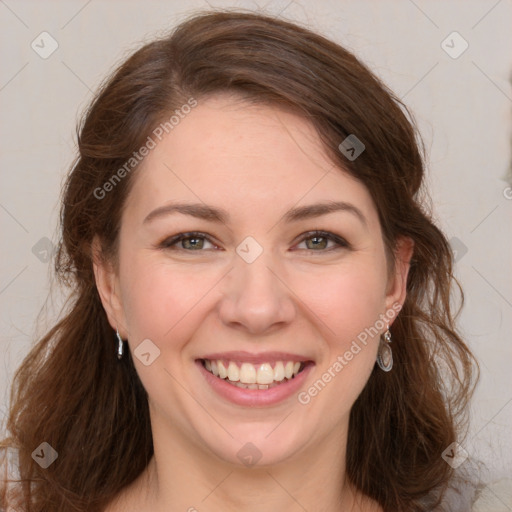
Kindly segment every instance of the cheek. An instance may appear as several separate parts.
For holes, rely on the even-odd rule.
[[[128,341],[136,369],[154,407],[172,401],[175,405],[175,409],[185,415],[180,391],[181,387],[176,385],[175,378],[182,379],[187,357],[186,348],[188,342],[202,321],[202,304],[200,300],[215,283],[215,279],[210,280],[194,270],[192,266],[186,269],[140,257],[132,257],[126,261],[123,295],[123,303],[129,335]],[[159,350],[157,357],[147,366],[137,356],[142,350],[137,347],[148,338]]]
[[[120,264],[122,294],[126,325],[131,338],[130,343],[134,347],[144,339],[153,339],[158,344],[170,339],[177,340],[186,339],[188,332],[201,318],[196,318],[210,302],[208,295],[214,289],[225,269],[215,268],[211,265],[188,264],[183,262],[173,263],[164,259],[160,253],[150,254],[140,251],[130,251],[126,245]],[[289,300],[302,302],[306,307],[302,314],[307,315],[328,341],[342,343],[349,342],[363,330],[376,322],[385,305],[386,270],[384,253],[376,248],[372,251],[351,254],[338,265],[311,266],[305,271],[296,266],[283,269],[283,277],[294,293],[290,294]]]
[[[154,339],[158,345],[164,338],[173,337],[177,328],[186,324],[186,315],[195,307],[205,285],[204,280],[201,284],[196,273],[180,270],[168,264],[153,261],[149,258],[134,257],[126,261],[125,278],[122,291],[124,308],[128,330],[134,341],[146,338]]]
[[[366,328],[374,325],[380,314],[384,313],[385,301],[385,274],[378,261],[374,261],[372,265],[358,264],[348,265],[324,275],[310,276],[303,280],[300,286],[300,295],[311,311],[320,319],[325,327],[324,336],[333,343],[339,343],[342,347],[353,339]]]
[[[329,410],[327,423],[333,426],[342,417],[348,417],[351,408],[363,389],[374,369],[379,337],[375,329],[380,314],[384,313],[385,301],[385,280],[382,268],[377,261],[372,265],[350,265],[350,270],[334,272],[330,273],[328,279],[305,280],[301,293],[308,298],[307,306],[322,320],[315,323],[320,329],[323,344],[315,375],[310,386],[299,395],[299,402],[320,411]]]

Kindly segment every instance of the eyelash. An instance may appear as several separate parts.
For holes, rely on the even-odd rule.
[[[339,246],[316,251],[312,249],[301,249],[311,252],[328,252],[341,249],[351,249],[350,244],[342,238],[332,233],[326,231],[314,230],[304,234],[305,236],[299,240],[298,244],[303,242],[312,238],[323,238],[335,242]],[[165,249],[179,250],[186,252],[204,251],[206,249],[197,249],[199,250],[181,248],[173,249],[173,246],[182,241],[188,239],[199,238],[203,238],[213,245],[217,245],[204,233],[200,232],[187,232],[185,233],[180,233],[164,240],[158,245],[158,248]]]

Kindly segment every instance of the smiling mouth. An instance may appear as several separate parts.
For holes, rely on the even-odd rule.
[[[309,365],[314,363],[310,361],[296,362],[298,361],[278,361],[271,363],[251,364],[253,363],[220,360],[199,359],[205,369],[216,377],[234,386],[245,389],[261,389],[259,390],[271,389],[287,382],[293,379]]]

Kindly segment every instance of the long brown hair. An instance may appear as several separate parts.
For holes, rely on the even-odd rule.
[[[216,11],[197,14],[179,25],[170,36],[146,44],[123,63],[104,83],[85,114],[78,130],[78,153],[63,191],[61,215],[62,236],[55,262],[56,274],[71,289],[69,305],[60,321],[36,344],[15,374],[7,427],[10,435],[1,445],[18,450],[21,502],[27,511],[98,511],[144,470],[153,453],[147,396],[135,370],[130,354],[120,362],[116,359],[116,338],[100,301],[93,273],[91,243],[96,234],[102,242],[103,257],[115,262],[121,213],[137,165],[99,198],[98,190],[144,145],[155,127],[188,101],[221,92],[233,92],[252,102],[291,109],[313,123],[332,162],[360,180],[370,191],[378,211],[388,254],[393,255],[398,237],[408,236],[415,242],[405,303],[392,328],[395,368],[388,374],[376,368],[351,411],[347,451],[347,473],[353,485],[391,512],[430,510],[449,484],[454,472],[440,455],[460,434],[477,369],[473,356],[457,332],[450,300],[453,289],[461,291],[453,275],[453,256],[446,238],[433,221],[428,196],[423,188],[424,152],[412,118],[396,96],[351,53],[321,36],[290,22],[254,13]],[[58,459],[44,470],[30,456],[43,441],[58,451]],[[339,149],[340,142],[353,133],[365,144],[365,151],[352,162]]]

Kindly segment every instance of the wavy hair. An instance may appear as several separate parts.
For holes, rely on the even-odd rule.
[[[119,66],[101,86],[81,120],[77,131],[78,154],[64,185],[60,220],[61,238],[55,261],[56,276],[69,290],[69,301],[58,322],[37,342],[14,375],[6,436],[1,446],[18,454],[18,483],[14,494],[3,481],[3,501],[9,493],[27,512],[100,511],[145,469],[153,453],[147,395],[137,375],[130,353],[120,363],[116,357],[116,341],[96,288],[90,247],[96,234],[101,241],[103,258],[116,262],[121,213],[137,166],[99,200],[97,191],[144,145],[152,130],[192,97],[197,99],[223,92],[234,93],[251,102],[292,110],[313,124],[331,161],[366,185],[377,207],[388,256],[393,255],[399,236],[415,241],[405,303],[392,328],[395,365],[389,374],[375,368],[350,413],[346,473],[354,486],[381,505],[385,512],[427,511],[438,503],[453,479],[453,470],[440,455],[465,430],[468,402],[475,387],[478,365],[457,330],[451,299],[456,290],[462,307],[463,293],[453,274],[453,255],[444,233],[434,224],[429,197],[424,187],[425,151],[412,117],[398,98],[355,56],[341,46],[297,24],[263,14],[225,11],[199,12],[181,23],[167,36],[144,45]],[[367,147],[355,161],[349,161],[337,148],[349,134],[355,134]],[[44,470],[30,456],[44,440],[58,451],[58,459]]]

